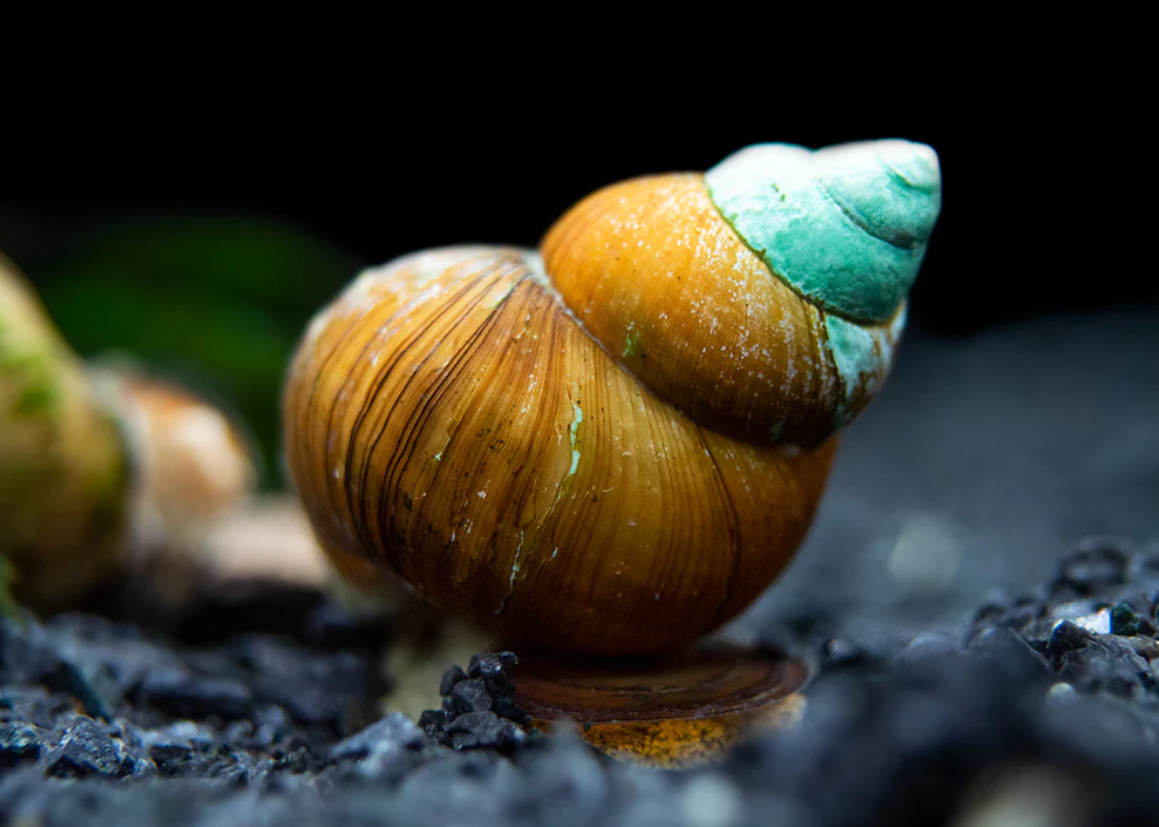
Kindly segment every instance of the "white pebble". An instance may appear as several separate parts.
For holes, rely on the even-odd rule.
[[[730,781],[718,775],[704,775],[693,778],[680,792],[680,807],[688,827],[726,827],[737,822],[740,814],[741,800],[738,791]]]

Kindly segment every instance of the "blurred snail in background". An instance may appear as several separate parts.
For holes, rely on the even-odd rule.
[[[210,574],[219,563],[211,557],[210,538],[215,529],[249,503],[258,479],[257,452],[239,422],[213,403],[174,383],[131,368],[112,369],[105,381],[117,384],[116,407],[125,431],[134,467],[129,508],[128,565],[133,574],[148,585],[155,606],[179,611],[195,594],[199,578]]]
[[[63,605],[107,578],[122,555],[129,462],[118,425],[79,361],[54,328],[28,286],[7,260],[0,256],[0,553],[10,563],[15,589],[21,598],[40,606]]]
[[[920,265],[940,207],[940,169],[932,148],[903,141],[877,141],[818,150],[780,144],[750,146],[706,173],[651,176],[613,185],[581,201],[549,230],[538,252],[504,247],[451,247],[411,255],[361,275],[311,323],[291,365],[283,402],[288,468],[321,545],[341,572],[364,587],[399,578],[418,594],[490,628],[505,642],[592,654],[643,654],[675,650],[734,618],[770,584],[803,540],[823,489],[836,443],[834,435],[865,407],[883,382],[905,320],[905,298]]]
[[[192,573],[208,529],[247,498],[257,481],[254,454],[238,426],[215,406],[182,387],[126,368],[87,367],[69,348],[13,265],[0,255],[0,556],[8,561],[13,592],[20,601],[44,612],[67,608],[122,576],[144,576],[151,589],[178,600],[192,584]]]

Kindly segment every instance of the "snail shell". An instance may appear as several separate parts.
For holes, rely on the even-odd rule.
[[[160,603],[191,591],[208,530],[247,497],[256,482],[253,451],[237,425],[210,403],[182,387],[131,370],[87,366],[68,346],[15,266],[0,255],[0,575],[11,574],[14,596],[36,610],[53,611],[70,608],[105,586],[127,577],[148,581],[150,596]]]
[[[107,400],[89,380],[82,364],[55,329],[30,286],[11,263],[0,254],[0,566],[11,565],[16,597],[38,607],[61,608],[111,578],[122,558],[126,531],[125,510],[129,495],[130,465],[123,435]]]
[[[488,624],[507,640],[593,653],[628,654],[673,649],[724,623],[745,608],[775,577],[801,542],[821,495],[839,430],[864,408],[884,378],[904,320],[904,303],[938,211],[940,188],[936,155],[926,146],[890,140],[817,151],[782,145],[753,146],[704,174],[645,177],[603,189],[575,206],[548,232],[539,253],[503,247],[454,247],[415,254],[363,274],[311,323],[291,365],[284,402],[288,468],[320,541],[340,571],[365,585],[394,575],[439,604]]]

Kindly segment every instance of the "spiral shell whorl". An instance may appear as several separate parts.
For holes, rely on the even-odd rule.
[[[672,175],[638,179],[609,187],[587,198],[555,224],[541,245],[546,272],[587,331],[651,391],[705,427],[757,442],[782,441],[803,445],[817,444],[833,431],[831,414],[842,395],[826,352],[823,315],[774,278],[718,214],[699,175]]]
[[[375,577],[374,566],[350,565],[360,558],[400,576],[422,595],[495,628],[505,639],[595,653],[623,654],[671,649],[713,629],[746,607],[786,563],[808,528],[827,473],[834,443],[797,455],[741,442],[700,427],[640,386],[577,322],[539,271],[536,255],[508,248],[434,251],[367,273],[314,322],[291,368],[285,397],[287,466],[324,548],[355,579]]]
[[[905,320],[904,297],[919,265],[938,206],[936,155],[925,146],[890,141],[839,147],[814,153],[800,147],[767,144],[742,151],[704,176],[690,174],[645,177],[604,188],[571,209],[548,233],[541,247],[547,273],[570,309],[607,351],[653,392],[704,427],[760,444],[815,446],[849,423],[869,402],[885,378]],[[791,279],[778,268],[787,260]]]

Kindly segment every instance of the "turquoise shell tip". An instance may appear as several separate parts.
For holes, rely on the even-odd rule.
[[[941,206],[941,180],[937,154],[927,145],[900,140],[883,140],[834,146],[815,151],[789,144],[754,144],[724,160],[705,175],[714,204],[751,249],[762,258],[771,271],[824,310],[858,322],[882,323],[892,318],[915,280]]]

